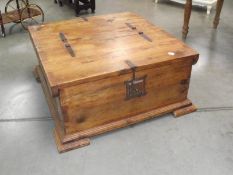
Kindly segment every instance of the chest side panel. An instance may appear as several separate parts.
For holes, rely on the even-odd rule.
[[[146,94],[142,96],[129,99],[126,99],[127,88],[126,87],[125,82],[132,79],[132,74],[120,74],[117,76],[83,84],[76,86],[63,89],[60,91],[61,107],[63,111],[66,132],[71,133],[84,130],[112,122],[120,119],[129,117],[144,112],[178,102],[185,100],[187,97],[189,82],[193,60],[189,59],[190,60],[175,62],[168,65],[156,68],[148,69],[141,71],[136,71],[136,78],[138,78],[146,76],[145,83],[145,88]]]

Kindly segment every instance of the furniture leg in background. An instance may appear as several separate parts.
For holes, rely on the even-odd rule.
[[[75,0],[74,2],[76,14],[76,16],[78,16],[81,10],[88,10],[90,7],[93,14],[95,11],[95,0]],[[80,3],[81,1],[81,5]]]
[[[79,16],[80,11],[83,10],[88,10],[90,8],[93,14],[95,11],[95,0],[69,0],[67,1],[71,4],[73,4],[76,15],[77,16]],[[59,6],[63,6],[63,1],[61,0],[54,0],[54,3],[59,4]]]
[[[184,21],[182,35],[183,33],[183,35],[184,40],[187,36],[189,28],[189,24],[192,8],[192,0],[186,0],[185,8],[184,13]]]
[[[185,39],[187,36],[189,27],[189,23],[191,14],[192,6],[192,0],[186,0],[186,2],[184,14],[184,20],[183,29],[182,34],[183,32],[183,38]],[[214,28],[218,28],[217,27],[219,23],[220,17],[220,15],[222,8],[224,0],[218,0],[217,2],[216,13],[215,18],[213,24],[214,24]]]
[[[218,0],[217,3],[216,12],[213,24],[213,27],[216,29],[218,26],[220,18],[220,15],[224,1],[225,0]]]
[[[79,14],[81,9],[80,8],[79,0],[75,0],[74,2],[75,10],[77,17]]]
[[[3,18],[0,10],[0,23],[2,36],[5,37],[6,33],[5,35],[5,29],[3,21]]]
[[[95,0],[90,0],[91,4],[91,9],[93,14],[95,11]]]

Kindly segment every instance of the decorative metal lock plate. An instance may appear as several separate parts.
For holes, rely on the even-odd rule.
[[[136,68],[136,66],[131,62],[127,60],[126,62],[129,66],[131,69],[133,73],[133,76],[131,80],[125,81],[126,91],[126,100],[128,100],[136,97],[140,97],[146,95],[146,86],[145,88],[146,79],[147,75],[144,76],[139,78],[136,78],[135,74]]]

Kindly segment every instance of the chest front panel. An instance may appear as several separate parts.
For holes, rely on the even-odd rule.
[[[187,95],[191,70],[192,61],[188,61],[178,62],[170,65],[139,71],[135,73],[135,78],[145,77],[145,94],[137,96],[131,98],[127,98],[127,88],[125,84],[127,81],[132,80],[132,74],[119,75],[111,78],[108,78],[97,81],[81,84],[76,86],[63,89],[60,92],[61,105],[65,119],[66,132],[70,133],[87,129],[108,123],[124,118],[164,106],[187,99]]]

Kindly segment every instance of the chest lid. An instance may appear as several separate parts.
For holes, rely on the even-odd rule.
[[[126,62],[130,61],[140,70],[171,63],[180,59],[193,59],[194,61],[198,59],[198,53],[179,40],[135,14],[126,12],[128,13],[122,13],[90,17],[86,18],[80,18],[30,27],[29,32],[41,66],[44,72],[50,88],[60,88],[114,76],[132,71],[130,67]]]

